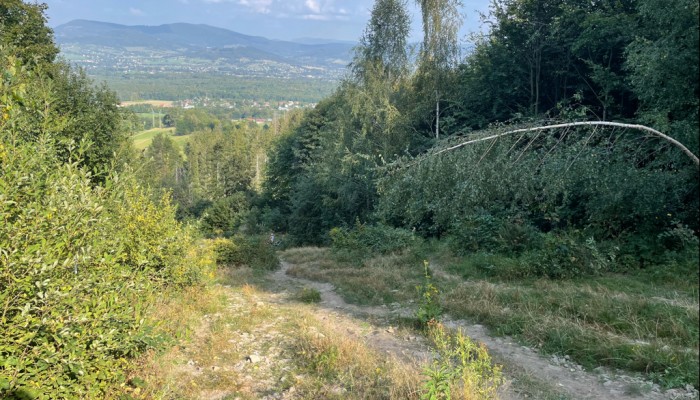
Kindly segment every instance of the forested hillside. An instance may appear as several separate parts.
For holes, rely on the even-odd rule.
[[[685,243],[695,243],[698,229],[698,168],[691,158],[668,142],[640,130],[604,127],[575,127],[505,135],[437,155],[436,151],[458,143],[520,128],[571,121],[615,121],[647,125],[669,135],[698,155],[698,4],[690,1],[641,1],[497,1],[485,17],[489,32],[473,37],[475,49],[468,57],[459,60],[457,34],[460,18],[454,1],[420,2],[425,36],[415,65],[409,64],[406,43],[408,24],[405,1],[377,1],[347,77],[341,87],[281,138],[273,151],[261,201],[275,230],[288,231],[298,243],[325,243],[332,227],[374,222],[415,230],[425,237],[449,236],[460,242],[460,251],[494,248],[500,230],[538,236],[576,235],[575,243],[591,239],[614,244],[634,268]]]

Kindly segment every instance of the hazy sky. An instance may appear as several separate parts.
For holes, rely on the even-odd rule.
[[[48,5],[49,25],[53,27],[77,19],[86,19],[130,25],[157,25],[176,22],[201,23],[224,28],[250,35],[257,35],[277,39],[292,39],[304,37],[349,40],[355,41],[360,37],[368,19],[374,0],[140,0],[38,0]],[[463,0],[464,27],[461,34],[479,30],[479,16],[475,10],[486,11],[491,0]],[[413,17],[413,33],[410,41],[417,41],[421,39],[418,11],[414,0],[408,0]]]

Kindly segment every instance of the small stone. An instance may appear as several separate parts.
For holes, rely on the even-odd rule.
[[[216,372],[221,369],[220,367],[216,366],[212,366],[211,369],[212,371]]]
[[[253,354],[246,357],[246,361],[247,361],[254,364],[259,362],[263,359],[258,355]]]
[[[190,360],[186,363],[190,366],[194,366],[195,364],[196,363],[192,360]]]
[[[393,327],[391,325],[387,330],[386,328],[386,332],[390,333],[394,333],[395,331]]]
[[[577,371],[573,368],[570,368],[569,370],[570,372],[574,372]]]

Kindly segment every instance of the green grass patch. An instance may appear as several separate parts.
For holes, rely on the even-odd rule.
[[[298,300],[304,303],[319,303],[321,300],[321,295],[319,291],[314,288],[306,287],[300,289],[296,296]]]
[[[363,261],[347,260],[347,254],[342,254],[343,261],[338,260],[331,251],[321,251],[311,248],[307,254],[300,254],[299,249],[288,250],[281,253],[281,258],[294,264],[289,271],[289,275],[320,281],[333,283],[339,292],[347,301],[362,305],[375,305],[388,304],[396,302],[416,301],[418,297],[416,286],[421,283],[424,274],[422,261],[413,253],[407,251],[400,253],[371,258]]]
[[[584,366],[591,367],[602,365],[645,373],[658,382],[669,387],[681,386],[689,383],[698,387],[698,312],[697,283],[673,288],[648,276],[650,272],[643,272],[637,275],[610,274],[573,280],[526,279],[505,281],[493,278],[485,278],[482,267],[485,255],[477,255],[474,260],[461,259],[458,266],[450,266],[448,270],[457,271],[468,280],[457,285],[444,295],[443,305],[450,315],[475,320],[488,326],[496,333],[515,336],[547,353],[567,354]],[[498,261],[492,257],[489,261]]]
[[[178,145],[181,151],[184,155],[184,149],[185,145],[189,139],[190,135],[174,136],[175,128],[156,128],[136,133],[132,137],[134,148],[138,150],[144,150],[150,145],[154,137],[160,134],[169,135],[172,140]]]

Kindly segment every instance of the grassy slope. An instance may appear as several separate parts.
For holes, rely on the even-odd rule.
[[[174,136],[175,128],[155,128],[148,130],[139,132],[133,135],[132,138],[134,144],[134,148],[138,150],[143,150],[147,148],[150,144],[155,136],[161,133],[165,134],[170,135],[172,140],[184,151],[184,147],[185,143],[189,140],[189,135],[178,136]]]
[[[698,287],[697,270],[671,270],[665,265],[632,274],[614,274],[570,280],[529,279],[507,280],[489,275],[488,270],[499,266],[499,257],[492,257],[485,267],[480,255],[459,258],[450,256],[441,248],[408,250],[400,255],[369,257],[365,254],[334,254],[330,250],[295,252],[285,256],[302,265],[289,271],[297,276],[333,283],[348,301],[363,304],[390,304],[394,302],[421,302],[415,287],[422,283],[422,258],[432,259],[433,271],[441,293],[441,307],[454,318],[465,318],[488,326],[493,333],[513,336],[544,352],[570,356],[579,363],[590,368],[603,365],[647,374],[649,378],[671,388],[691,384],[698,388]]]

